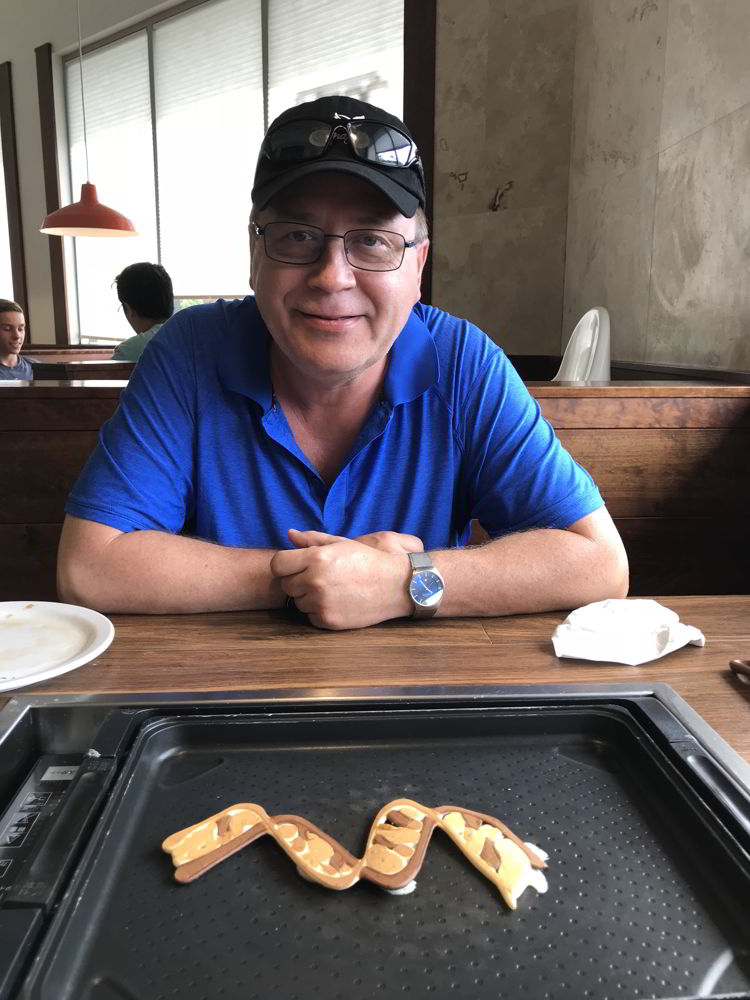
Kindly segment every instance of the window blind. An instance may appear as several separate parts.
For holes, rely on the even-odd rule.
[[[400,117],[403,109],[403,0],[308,0],[269,0],[269,95],[269,122],[289,106],[320,96],[343,93],[368,101]]]
[[[162,263],[171,275],[176,298],[242,296],[249,291],[248,221],[252,180],[263,131],[263,13],[261,0],[211,0],[199,6],[156,20],[132,34],[86,54],[83,61],[91,180],[97,184],[100,200],[129,215],[141,235],[135,240],[78,239],[74,247],[81,334],[83,339],[124,339],[132,334],[118,308],[112,280],[125,265],[142,259]],[[401,116],[403,100],[403,0],[267,0],[268,36],[267,96],[270,119],[294,103],[341,91],[373,102]],[[85,173],[78,59],[65,62],[65,83],[73,198],[77,198]],[[153,80],[149,77],[149,32]]]
[[[262,45],[260,0],[220,0],[158,23],[154,29],[154,69],[159,188],[159,211],[162,262],[172,277],[175,295],[243,295],[249,292],[248,223],[252,177],[263,130]]]

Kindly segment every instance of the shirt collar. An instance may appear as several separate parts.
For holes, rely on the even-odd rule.
[[[384,396],[393,406],[411,401],[417,398],[434,385],[439,376],[438,354],[432,337],[421,317],[422,306],[418,303],[412,310],[406,324],[392,346],[384,387]]]
[[[260,405],[265,414],[272,406],[272,390],[269,372],[269,352],[270,336],[258,310],[254,296],[247,296],[238,308],[232,311],[228,326],[228,333],[218,360],[219,377],[224,387],[253,399]]]
[[[249,295],[232,314],[229,322],[228,335],[218,362],[219,377],[225,388],[242,394],[256,401],[265,413],[272,407],[272,390],[269,373],[269,354],[270,336],[260,314],[254,297]],[[421,316],[421,307],[418,303],[411,313],[403,329],[392,345],[384,387],[384,397],[394,406],[418,398],[437,381],[439,374],[438,354],[433,339]]]

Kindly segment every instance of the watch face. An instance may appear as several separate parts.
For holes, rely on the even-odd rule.
[[[414,574],[410,582],[409,591],[412,598],[417,604],[423,607],[431,607],[438,603],[442,597],[444,590],[444,583],[437,573],[431,570],[423,570]]]

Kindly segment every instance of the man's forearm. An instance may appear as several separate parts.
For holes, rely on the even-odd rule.
[[[199,540],[155,531],[123,533],[104,525],[68,517],[64,526],[58,563],[58,589],[62,600],[83,604],[104,612],[183,613],[280,607],[289,593],[314,624],[327,628],[354,628],[410,613],[407,586],[410,570],[408,552],[421,550],[420,539],[385,531],[353,540],[312,532],[289,532],[297,551],[230,548]],[[492,616],[574,608],[597,600],[627,596],[628,563],[620,538],[604,507],[564,530],[540,529],[509,535],[476,548],[432,552],[435,563],[447,582],[439,616]]]
[[[281,606],[286,598],[269,568],[274,551],[225,547],[197,539],[154,531],[117,533],[102,543],[88,547],[74,543],[75,524],[71,530],[67,524],[61,543],[58,565],[58,589],[61,600],[82,604],[105,613],[185,613],[209,611],[260,609]]]
[[[445,597],[438,612],[440,616],[493,616],[576,608],[597,600],[626,597],[628,587],[627,559],[618,538],[606,545],[569,530],[539,529],[509,535],[484,545],[465,549],[442,550],[431,554],[446,583]]]
[[[432,551],[430,555],[445,579],[445,597],[438,612],[439,616],[493,616],[574,608],[600,599],[625,597],[628,586],[627,558],[618,533],[605,508],[600,508],[564,530],[540,529],[509,535],[481,547]],[[396,617],[408,616],[413,609],[407,591],[411,570],[407,553],[423,550],[419,538],[387,532],[352,540],[314,531],[289,533],[297,550],[279,551],[270,564],[285,590],[318,627],[336,629],[361,627]]]

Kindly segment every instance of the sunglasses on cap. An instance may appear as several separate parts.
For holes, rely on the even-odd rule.
[[[265,155],[273,163],[281,165],[297,162],[311,161],[325,156],[336,142],[347,142],[355,156],[378,167],[393,168],[408,168],[419,162],[419,153],[416,145],[405,133],[393,126],[362,118],[353,120],[326,122],[313,119],[302,119],[281,124],[266,135],[261,147],[261,155]]]

